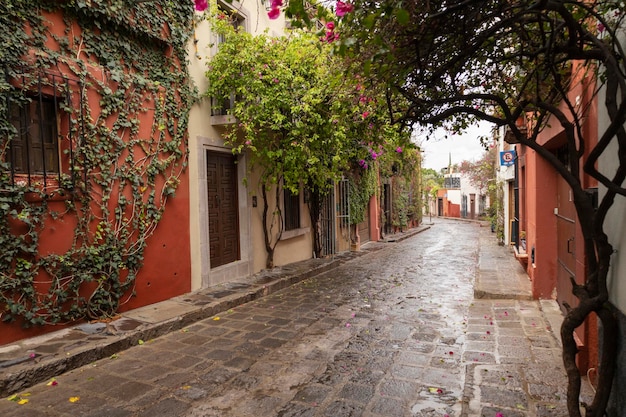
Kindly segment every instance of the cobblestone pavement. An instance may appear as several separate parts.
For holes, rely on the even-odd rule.
[[[301,282],[279,292],[210,317],[153,340],[138,341],[135,347],[69,372],[16,394],[11,401],[0,401],[0,416],[144,416],[235,417],[346,416],[397,417],[456,416],[520,417],[567,416],[564,406],[565,379],[560,360],[560,348],[552,330],[551,320],[559,317],[553,303],[514,299],[474,299],[474,284],[480,264],[478,242],[487,230],[476,224],[440,220],[431,228],[411,238],[357,258],[319,276]],[[487,244],[486,251],[506,250]]]

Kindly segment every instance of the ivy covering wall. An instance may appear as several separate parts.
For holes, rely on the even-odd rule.
[[[187,163],[187,120],[194,92],[187,75],[185,47],[192,31],[193,2],[158,0],[147,2],[129,2],[118,0],[29,0],[6,0],[0,3],[0,70],[7,74],[0,81],[0,318],[3,322],[20,321],[24,326],[63,323],[85,318],[95,319],[114,315],[120,306],[132,296],[135,280],[144,262],[144,250],[163,216],[167,201],[174,196]],[[59,135],[62,166],[60,178],[17,180],[9,162],[10,144],[17,134],[7,115],[11,107],[22,105],[43,89],[60,95],[59,102],[65,120],[58,123],[67,128]],[[54,246],[47,242],[50,226],[71,228],[70,238]],[[49,73],[60,74],[70,80],[63,86],[51,86]]]

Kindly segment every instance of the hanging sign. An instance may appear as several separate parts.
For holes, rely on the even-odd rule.
[[[514,163],[516,155],[516,151],[514,150],[508,150],[506,151],[501,151],[500,154],[500,165],[503,166],[509,166],[514,165]]]

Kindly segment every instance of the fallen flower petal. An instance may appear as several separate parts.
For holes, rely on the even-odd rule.
[[[69,398],[69,402],[74,403],[78,402],[80,399],[80,397],[76,396],[75,397],[71,397]]]
[[[56,386],[58,385],[58,381],[57,383],[56,379],[53,378],[45,385],[50,386]]]

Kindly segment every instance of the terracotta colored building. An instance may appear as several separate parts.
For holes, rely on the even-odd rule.
[[[99,317],[157,302],[191,290],[188,174],[185,169],[187,148],[186,104],[191,94],[186,73],[184,28],[190,27],[192,12],[191,7],[131,5],[119,15],[111,4],[94,4],[86,8],[71,2],[48,2],[42,5],[11,1],[12,9],[1,10],[8,27],[4,27],[2,72],[2,153],[3,171],[0,188],[2,203],[2,284],[0,345],[59,328],[44,323],[67,323]]]
[[[576,301],[571,292],[570,276],[580,283],[584,282],[586,273],[582,235],[577,218],[570,187],[551,165],[533,151],[520,144],[515,144],[517,156],[515,165],[517,182],[509,196],[518,200],[508,206],[515,206],[517,211],[512,211],[511,233],[516,255],[525,268],[531,281],[533,298],[546,299],[555,298],[562,307],[566,304],[575,305]],[[579,365],[583,372],[597,365],[597,324],[594,317],[577,329],[576,335],[580,350]],[[566,141],[563,129],[558,122],[547,126],[539,135],[537,142],[564,161],[567,156]],[[585,125],[584,135],[587,141],[587,152],[597,141],[597,107],[595,103],[590,103]],[[591,87],[589,80],[580,80],[569,94],[573,97],[591,97],[586,89]],[[588,176],[583,176],[583,187],[588,190],[590,197],[597,196],[597,182]],[[526,122],[531,125],[532,119]]]

